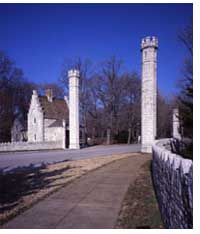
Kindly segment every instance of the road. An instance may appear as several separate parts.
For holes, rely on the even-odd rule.
[[[140,152],[141,145],[137,144],[132,144],[134,145],[113,145],[105,146],[107,145],[94,146],[77,150],[72,150],[68,149],[64,150],[46,151],[19,152],[1,153],[0,154],[0,170],[3,171],[8,171],[21,167],[26,167],[31,165],[34,166],[39,166],[42,164],[52,164],[57,162],[61,162],[67,160],[77,160],[99,156],[108,156],[114,154],[126,153],[135,152]]]

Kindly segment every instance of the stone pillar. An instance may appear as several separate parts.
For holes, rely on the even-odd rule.
[[[173,110],[173,138],[180,139],[181,139],[180,128],[179,112],[179,110],[180,109],[176,108],[174,109]]]
[[[79,134],[79,71],[77,70],[71,70],[68,72],[69,82],[69,136],[70,134],[69,141],[69,148],[72,149],[80,149]]]
[[[141,105],[142,103],[141,110],[141,134],[142,152],[152,152],[152,144],[156,137],[156,129],[157,107],[157,59],[158,39],[155,37],[147,37],[142,40],[141,44],[142,60],[142,96]]]

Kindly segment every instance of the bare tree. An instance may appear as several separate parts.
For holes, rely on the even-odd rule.
[[[105,126],[107,134],[107,144],[109,144],[114,141],[114,136],[118,134],[119,126],[119,118],[120,110],[122,105],[123,83],[122,78],[121,80],[122,74],[122,61],[117,59],[114,57],[110,58],[110,59],[103,62],[100,67],[100,71],[96,75],[96,88],[99,101],[99,105],[104,109],[104,118]]]
[[[174,106],[173,101],[173,100],[168,99],[165,97],[158,91],[157,100],[157,138],[166,138],[171,137],[172,127],[172,111]]]
[[[193,30],[192,23],[190,23],[179,35],[179,37],[180,41],[184,44],[186,48],[188,53],[187,52],[186,58],[183,64],[183,69],[182,71],[183,77],[180,81],[180,85],[179,104],[181,121],[183,125],[184,133],[185,136],[191,138],[192,140],[193,134]]]
[[[141,116],[141,82],[136,72],[132,73],[134,74],[126,74],[122,77],[122,81],[124,85],[123,98],[123,103],[121,111],[120,110],[121,116],[121,121],[120,126],[123,126],[123,130],[126,129],[128,133],[127,143],[130,144],[132,140],[133,141],[137,141],[139,134],[140,136]]]
[[[4,52],[0,51],[0,141],[2,142],[6,141],[10,141],[11,136],[10,135],[12,125],[13,121],[16,116],[20,116],[25,119],[27,118],[27,113],[29,106],[30,98],[32,93],[32,89],[34,84],[30,82],[25,78],[23,73],[21,69],[15,67],[14,63]]]
[[[183,64],[182,74],[182,78],[180,81],[180,92],[178,96],[179,104],[180,116],[181,128],[181,132],[180,132],[183,138],[190,138],[191,143],[190,144],[186,144],[185,150],[181,153],[184,157],[191,158],[193,157],[193,31],[192,20],[189,25],[185,27],[185,28],[179,35],[179,39],[184,45],[187,50],[187,52],[185,60]]]
[[[123,62],[115,57],[111,57],[110,59],[104,61],[94,68],[88,60],[83,60],[79,58],[72,61],[66,61],[61,81],[65,86],[68,91],[68,83],[67,70],[74,68],[80,70],[80,101],[81,123],[84,127],[85,131],[85,135],[92,138],[92,142],[100,143],[105,142],[108,144],[115,142],[120,142],[122,138],[127,142],[130,143],[135,140],[140,133],[140,82],[136,73],[130,75],[130,74],[123,72]],[[125,135],[129,132],[129,135]]]

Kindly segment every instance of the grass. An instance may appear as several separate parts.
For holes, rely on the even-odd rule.
[[[76,161],[67,161],[46,166],[46,164],[36,168],[31,165],[28,167],[17,168],[17,169],[9,173],[0,172],[0,225],[1,225],[31,206],[39,201],[43,199],[64,186],[88,172],[111,162],[131,156],[138,155],[137,153],[131,153],[127,154],[115,155],[103,157],[98,157]]]
[[[124,199],[118,219],[116,223],[115,228],[138,229],[156,229],[163,228],[163,226],[158,206],[157,202],[152,183],[150,166],[152,165],[150,160],[141,167],[141,172],[136,179],[129,187]]]

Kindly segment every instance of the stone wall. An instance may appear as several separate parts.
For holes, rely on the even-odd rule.
[[[166,228],[193,228],[193,163],[191,160],[185,159],[178,155],[171,152],[171,147],[175,142],[171,139],[164,139],[156,141],[152,148],[153,161],[152,162],[152,174],[155,190],[157,197],[158,201],[163,222]]]
[[[58,149],[62,149],[63,147],[63,142],[61,141],[55,141],[51,142],[52,141],[48,142],[15,142],[9,143],[11,142],[5,143],[0,143],[0,152],[13,151],[23,151],[40,150],[47,150]]]

